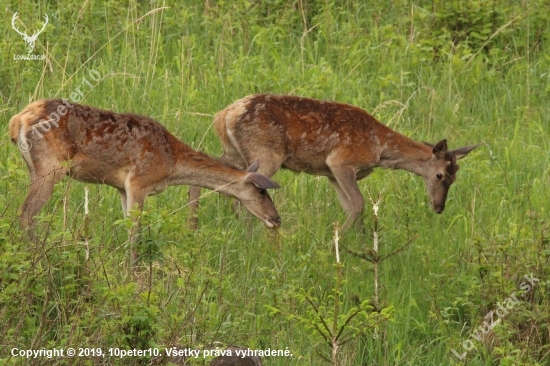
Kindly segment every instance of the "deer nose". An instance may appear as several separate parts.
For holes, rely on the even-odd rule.
[[[441,203],[436,203],[432,200],[431,202],[430,200],[431,206],[431,207],[437,214],[441,214],[444,210],[445,208],[445,204],[444,201],[441,205]]]
[[[275,216],[277,217],[267,218],[265,221],[265,225],[269,228],[275,228],[280,226],[281,224],[281,220],[279,216]]]

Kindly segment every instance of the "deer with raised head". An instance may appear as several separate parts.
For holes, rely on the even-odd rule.
[[[208,188],[236,198],[254,215],[271,228],[280,226],[280,218],[266,189],[279,188],[278,184],[257,172],[259,163],[252,163],[246,172],[222,164],[202,153],[196,151],[172,135],[158,122],[148,117],[127,113],[117,113],[88,106],[71,103],[65,100],[40,100],[30,104],[10,119],[9,130],[12,141],[18,145],[30,172],[31,179],[30,190],[21,208],[20,229],[29,229],[29,234],[33,235],[34,218],[52,194],[54,185],[66,175],[79,181],[106,184],[115,187],[120,194],[124,216],[135,204],[140,211],[146,197],[160,192],[168,186],[185,184]],[[137,224],[130,234],[130,241],[134,241],[138,230]],[[136,260],[133,252],[130,260]]]
[[[247,95],[216,114],[214,121],[215,128],[224,148],[224,154],[219,160],[228,166],[241,167],[252,161],[259,161],[261,165],[259,172],[267,177],[271,177],[281,168],[327,177],[336,190],[337,196],[347,216],[341,229],[343,233],[357,221],[363,211],[364,200],[358,186],[357,181],[366,177],[377,167],[407,170],[423,177],[433,210],[439,214],[443,212],[449,187],[455,180],[459,166],[455,160],[462,158],[479,145],[468,146],[449,151],[445,139],[434,145],[417,142],[387,127],[363,110],[350,105],[286,95]],[[190,190],[190,200],[195,212],[200,189],[194,186]]]

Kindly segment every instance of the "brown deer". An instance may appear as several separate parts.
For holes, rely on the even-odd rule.
[[[253,161],[259,161],[261,165],[259,172],[267,177],[272,177],[281,167],[297,172],[304,172],[314,175],[326,176],[335,188],[339,200],[347,216],[341,229],[344,233],[359,219],[364,206],[364,201],[356,181],[366,177],[377,167],[407,170],[423,177],[430,199],[432,209],[439,214],[443,212],[449,187],[455,180],[459,166],[455,160],[462,158],[479,145],[474,145],[448,151],[445,139],[434,145],[416,142],[382,124],[364,110],[345,104],[286,95],[250,95],[235,102],[216,114],[214,121],[216,131],[224,147],[224,155],[218,160],[230,166],[242,167]],[[196,209],[200,188],[192,187],[189,192],[193,213]]]
[[[186,184],[208,188],[236,198],[253,214],[271,228],[280,226],[280,218],[266,189],[280,187],[277,183],[257,173],[258,163],[252,163],[246,172],[223,165],[204,154],[195,151],[172,135],[159,123],[148,117],[127,113],[117,113],[59,100],[36,100],[10,119],[9,128],[12,141],[18,145],[30,172],[31,180],[30,190],[21,208],[20,229],[28,229],[33,237],[33,219],[52,194],[54,185],[65,175],[80,181],[104,184],[116,187],[120,194],[124,216],[135,205],[141,210],[146,196],[162,192],[167,186]],[[130,234],[130,241],[134,241],[138,230],[137,224]]]

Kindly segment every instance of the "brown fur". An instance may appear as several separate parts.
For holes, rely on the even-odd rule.
[[[16,114],[10,119],[9,124],[9,132],[10,138],[13,143],[16,143],[18,138],[18,134],[20,130],[20,121],[19,114]]]
[[[216,115],[214,121],[215,128],[224,148],[224,154],[219,160],[231,166],[245,166],[252,161],[260,161],[262,174],[271,178],[281,167],[297,172],[326,176],[335,187],[340,201],[348,217],[341,230],[346,231],[360,216],[364,203],[356,181],[368,176],[375,167],[404,169],[424,177],[433,208],[438,214],[443,211],[449,186],[454,181],[458,167],[455,160],[464,156],[476,146],[471,146],[451,151],[447,150],[446,140],[441,141],[433,147],[412,140],[382,124],[364,110],[346,104],[285,95],[264,95],[248,96],[233,103]],[[436,178],[438,173],[442,174],[441,178]]]
[[[54,184],[66,175],[81,181],[111,185],[118,189],[121,197],[124,214],[136,204],[140,209],[146,196],[160,192],[170,185],[187,184],[202,186],[238,198],[255,215],[271,227],[280,225],[280,219],[271,199],[264,189],[279,187],[276,183],[254,172],[254,168],[249,172],[237,170],[223,165],[204,154],[197,152],[177,139],[160,124],[151,118],[129,113],[118,113],[59,100],[41,100],[30,104],[22,111],[11,118],[9,128],[12,141],[19,144],[23,138],[33,146],[28,152],[22,152],[31,174],[31,188],[21,210],[21,228],[26,228],[51,195]],[[61,116],[56,124],[51,123],[53,112]]]
[[[10,137],[13,143],[17,142],[20,130],[23,124],[23,128],[28,129],[30,125],[31,121],[39,119],[41,115],[43,115],[45,107],[45,100],[40,100],[30,104],[24,109],[19,113],[15,115],[10,119],[9,124],[9,131]]]

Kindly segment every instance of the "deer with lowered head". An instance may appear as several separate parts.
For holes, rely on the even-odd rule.
[[[120,194],[124,216],[135,205],[141,210],[146,197],[163,191],[167,186],[184,184],[205,187],[236,198],[254,215],[264,222],[270,228],[279,226],[281,221],[276,209],[266,189],[279,188],[278,184],[257,172],[258,162],[252,163],[245,172],[222,164],[202,153],[196,151],[172,135],[158,122],[148,117],[127,113],[119,113],[59,100],[40,100],[30,104],[10,119],[9,130],[12,141],[18,145],[30,172],[31,182],[29,192],[21,208],[20,229],[29,229],[29,234],[33,237],[34,218],[52,194],[54,185],[66,175],[79,181],[106,184],[115,187]],[[135,241],[139,229],[138,222],[130,233],[130,241]],[[132,251],[130,260],[135,261],[135,255]]]
[[[214,121],[215,128],[224,148],[224,155],[218,160],[230,166],[243,167],[253,161],[259,161],[261,166],[258,172],[270,178],[281,168],[327,177],[336,190],[337,196],[347,216],[340,231],[345,232],[357,221],[363,211],[364,200],[358,186],[357,181],[366,177],[377,167],[407,170],[423,177],[433,210],[439,214],[443,212],[449,187],[455,180],[459,165],[455,162],[480,145],[468,146],[449,151],[445,139],[433,145],[417,142],[387,127],[363,110],[350,105],[286,95],[270,95],[264,94],[244,97],[216,114]],[[193,213],[198,203],[200,188],[191,186],[190,197]]]

